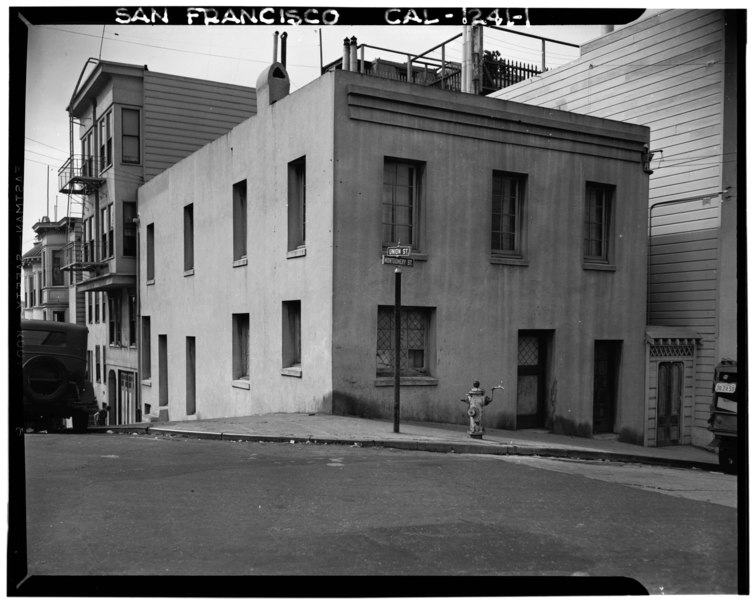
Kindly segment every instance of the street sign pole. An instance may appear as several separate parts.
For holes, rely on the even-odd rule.
[[[395,269],[395,349],[394,372],[394,424],[393,431],[399,434],[400,412],[400,366],[401,344],[401,270],[399,267]]]

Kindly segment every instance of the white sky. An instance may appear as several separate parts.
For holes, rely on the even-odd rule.
[[[264,26],[205,26],[87,25],[63,24],[29,26],[24,161],[25,171],[23,253],[31,248],[34,238],[31,226],[49,212],[50,219],[59,219],[67,214],[67,197],[57,191],[57,171],[70,155],[68,115],[65,110],[86,60],[90,57],[119,62],[148,65],[150,71],[194,77],[254,87],[258,75],[272,60],[274,31],[287,31],[287,65],[293,92],[318,76],[320,64],[319,27],[311,25],[294,27]],[[356,36],[359,42],[406,52],[420,53],[460,33],[460,26],[356,26],[337,25],[322,27],[321,35],[324,64],[341,57],[343,38]],[[540,41],[486,29],[484,40],[486,49],[498,49],[504,57],[526,63],[540,62]],[[601,34],[603,27],[550,26],[524,28],[527,32],[579,45]],[[549,68],[570,61],[578,56],[578,49],[548,44],[546,61]],[[447,50],[447,60],[461,59],[460,39]],[[73,154],[80,153],[76,127]],[[373,51],[365,58],[374,58],[384,53]]]

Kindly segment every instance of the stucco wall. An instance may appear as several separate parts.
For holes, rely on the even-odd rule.
[[[477,379],[488,391],[503,378],[505,390],[497,392],[484,417],[488,426],[503,426],[515,410],[518,332],[524,329],[553,330],[547,394],[556,430],[589,435],[592,420],[594,340],[623,340],[615,427],[626,439],[641,442],[643,429],[644,363],[648,178],[639,163],[640,136],[647,142],[648,129],[483,98],[444,93],[338,72],[335,156],[335,251],[334,391],[336,411],[391,418],[394,386],[376,386],[377,306],[394,304],[394,268],[381,265],[381,199],[385,156],[425,162],[423,258],[402,270],[402,305],[435,308],[435,385],[401,387],[401,417],[465,423],[465,405],[458,401]],[[526,173],[528,177],[526,197],[527,265],[492,264],[489,256],[492,170]],[[583,270],[582,250],[585,185],[589,181],[615,185],[615,271]],[[396,94],[387,105],[378,98]]]
[[[258,114],[151,180],[139,190],[140,250],[144,265],[146,225],[155,224],[155,283],[147,286],[144,267],[141,271],[141,314],[151,318],[152,379],[142,386],[143,402],[158,406],[158,335],[168,335],[169,419],[210,418],[258,413],[320,410],[331,385],[332,277],[332,219],[331,192],[332,120],[331,81],[325,77],[270,106],[259,103]],[[287,258],[287,207],[288,163],[306,156],[307,196],[305,256]],[[302,377],[282,375],[282,301],[301,300]],[[250,326],[250,388],[241,388],[232,384],[232,313],[249,313]],[[248,229],[247,265],[233,267],[232,184],[247,179]],[[196,416],[185,415],[186,336],[196,337]],[[183,206],[194,204],[195,266],[192,276],[183,276]]]

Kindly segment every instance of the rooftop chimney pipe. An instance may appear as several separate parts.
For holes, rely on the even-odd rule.
[[[343,71],[350,71],[350,52],[349,45],[350,47],[350,42],[349,38],[345,38],[344,41],[343,53],[342,68]]]
[[[281,35],[281,58],[280,62],[286,69],[286,46],[287,32],[283,32]]]
[[[272,63],[276,63],[277,62],[278,50],[278,42],[279,32],[275,31],[274,33],[273,50],[273,54]]]
[[[358,65],[357,52],[357,39],[354,35],[350,40],[350,70],[355,72],[359,71]]]

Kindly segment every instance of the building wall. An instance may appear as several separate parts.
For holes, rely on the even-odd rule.
[[[692,423],[692,443],[705,446],[713,436],[706,430],[715,364],[723,357],[735,359],[737,350],[736,265],[736,19],[744,19],[735,11],[711,10],[668,10],[629,25],[583,46],[579,60],[499,92],[494,96],[555,108],[647,125],[651,129],[650,149],[656,153],[651,163],[650,192],[651,215],[650,324],[690,327],[704,334],[695,363],[695,407]]]
[[[169,419],[176,420],[225,417],[255,413],[320,411],[332,384],[332,227],[333,133],[332,89],[327,79],[320,79],[273,105],[259,103],[259,114],[241,123],[225,135],[153,178],[139,190],[141,277],[141,315],[150,319],[151,378],[142,382],[143,403],[159,407],[160,378],[166,370],[159,365],[159,335],[166,335]],[[288,163],[306,157],[306,251],[287,258],[287,207]],[[288,376],[282,372],[282,301],[301,301],[302,376]],[[248,251],[245,263],[233,264],[233,184],[247,179]],[[232,314],[249,314],[250,370],[248,381],[232,381]],[[196,337],[196,412],[189,415],[186,408],[186,336]],[[195,264],[192,274],[185,275],[183,260],[183,208],[193,203]],[[146,226],[154,225],[155,283],[147,285],[144,264],[146,253]]]
[[[626,440],[642,442],[644,407],[641,399],[644,377],[644,333],[646,302],[647,176],[642,170],[640,153],[648,135],[647,129],[485,98],[447,93],[337,72],[335,155],[334,410],[391,418],[394,388],[376,381],[376,318],[378,305],[394,305],[394,268],[381,265],[381,199],[385,156],[421,161],[425,163],[425,237],[414,267],[402,269],[402,305],[435,308],[433,384],[406,384],[401,391],[401,412],[406,418],[465,423],[465,406],[458,401],[477,379],[488,391],[503,378],[505,388],[483,414],[487,426],[509,426],[516,410],[518,333],[522,330],[548,331],[553,335],[547,392],[550,426],[561,432],[589,435],[593,416],[593,356],[595,340],[623,340],[615,427]],[[491,182],[493,169],[527,174],[526,208],[527,248],[525,265],[495,264],[490,259]],[[583,269],[582,250],[585,184],[588,180],[616,185],[616,269],[610,272]]]

